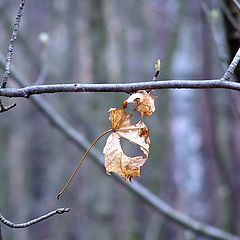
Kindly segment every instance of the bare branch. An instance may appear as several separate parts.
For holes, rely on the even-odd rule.
[[[9,73],[10,75],[10,69],[11,65],[12,57],[14,46],[15,43],[17,38],[18,30],[20,23],[22,15],[23,7],[24,9],[25,0],[20,0],[20,3],[16,17],[14,27],[13,26],[13,31],[11,37],[10,42],[6,59],[6,63],[4,72],[1,87],[4,88],[5,88],[7,84]]]
[[[139,196],[145,203],[174,222],[199,234],[207,236],[213,239],[222,240],[240,240],[240,237],[233,235],[222,230],[206,224],[196,221],[193,219],[176,210],[149,191],[146,188],[135,182],[132,184],[128,184],[124,181],[123,181],[115,175],[113,175],[114,179],[120,182],[127,188],[132,191],[135,195]],[[85,138],[85,137],[75,130],[43,99],[39,96],[34,96],[30,99],[34,104],[47,119],[66,137],[78,147],[84,150],[86,150],[90,144]],[[89,154],[95,161],[99,167],[103,168],[103,159],[99,156],[103,156],[100,152],[93,148]],[[27,85],[23,79],[14,71],[12,71],[11,75],[16,82],[22,87]],[[0,62],[0,66],[2,66],[1,61]]]
[[[7,226],[11,228],[25,228],[37,223],[38,223],[47,219],[57,214],[62,214],[70,211],[70,209],[68,208],[59,208],[55,210],[39,217],[30,221],[23,223],[17,224],[13,223],[6,219],[0,214],[0,221]]]
[[[209,80],[168,80],[132,83],[106,84],[82,84],[78,83],[66,84],[39,85],[30,86],[21,88],[10,88],[0,89],[0,96],[9,97],[22,97],[27,98],[33,95],[39,94],[52,93],[57,93],[80,92],[127,92],[125,93],[134,92],[140,90],[163,89],[202,89],[215,88],[230,89],[240,91],[240,83],[226,81],[222,78],[223,79]],[[232,63],[229,71],[228,69],[228,77],[232,77],[230,73],[234,70]],[[239,52],[239,58],[240,56],[240,50]],[[236,61],[233,63],[236,64]]]
[[[233,74],[240,60],[240,48],[239,48],[232,61],[225,73],[221,79],[221,80],[228,81],[229,81]]]

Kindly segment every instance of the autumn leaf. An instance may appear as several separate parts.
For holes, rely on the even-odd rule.
[[[105,157],[105,167],[108,174],[111,172],[115,172],[126,180],[131,180],[132,177],[140,176],[140,169],[146,161],[149,155],[149,146],[150,144],[149,131],[147,127],[141,119],[136,125],[131,124],[131,114],[126,114],[125,110],[127,106],[126,103],[136,103],[137,105],[136,109],[140,112],[142,117],[151,115],[155,109],[154,104],[154,98],[150,94],[145,91],[139,91],[139,92],[130,96],[127,100],[123,102],[123,105],[121,109],[112,108],[109,110],[110,114],[109,118],[110,119],[113,132],[108,138],[105,146],[103,150]],[[143,152],[143,156],[129,157],[124,153],[120,143],[120,139],[121,137],[136,145],[140,147],[141,151]]]
[[[137,105],[135,109],[136,111],[140,112],[140,113],[142,117],[146,116],[150,116],[155,111],[155,107],[154,102],[156,97],[152,95],[146,91],[144,90],[140,90],[130,96],[126,101],[128,103],[136,103]]]

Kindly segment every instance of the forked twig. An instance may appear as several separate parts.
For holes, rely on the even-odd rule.
[[[12,104],[8,106],[4,107],[1,98],[0,101],[0,113],[6,112],[6,111],[10,110],[10,109],[15,107],[16,105],[16,103]]]

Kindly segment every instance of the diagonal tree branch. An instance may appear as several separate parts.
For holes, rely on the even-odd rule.
[[[231,0],[235,6],[238,12],[240,13],[240,3],[236,0]]]
[[[240,48],[239,48],[232,61],[228,68],[221,79],[221,80],[228,81],[229,81],[233,74],[240,60]]]
[[[59,208],[57,209],[39,217],[24,223],[15,224],[10,221],[6,219],[0,214],[0,222],[11,228],[25,228],[40,222],[45,220],[57,214],[62,214],[70,211],[70,209],[68,208]]]
[[[112,176],[118,181],[131,191],[137,196],[141,197],[142,200],[148,205],[174,222],[199,234],[219,240],[240,240],[240,237],[233,235],[222,230],[214,227],[210,225],[199,222],[191,218],[176,210],[145,188],[138,183],[129,184],[119,178],[115,175]],[[45,100],[38,96],[34,96],[30,99],[34,104],[51,123],[66,137],[78,147],[82,149],[86,150],[90,144],[82,135],[71,127]],[[103,159],[99,156],[103,155],[95,149],[91,149],[93,150],[89,154],[102,169],[103,165]],[[13,70],[11,74],[13,78],[18,84],[21,88],[27,85],[23,79]],[[4,67],[0,60],[0,67]]]
[[[20,24],[21,19],[23,10],[25,4],[25,0],[20,0],[20,4],[18,10],[15,21],[12,33],[9,46],[7,55],[6,59],[6,63],[4,73],[3,75],[1,87],[4,88],[6,87],[8,79],[10,72],[11,64],[12,60],[12,56],[14,47],[17,37],[18,31]]]
[[[2,79],[2,83],[0,88],[5,88],[7,85],[8,78],[10,73],[10,69],[12,60],[12,56],[14,47],[17,37],[19,27],[22,15],[22,12],[25,4],[25,0],[20,0],[20,5],[19,5],[16,17],[15,22],[12,33],[9,46],[7,55],[6,60],[3,77]],[[15,107],[16,105],[17,104],[12,104],[6,107],[4,107],[1,98],[0,101],[0,113],[6,112],[7,111]]]

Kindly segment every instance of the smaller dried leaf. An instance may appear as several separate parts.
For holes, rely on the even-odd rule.
[[[123,101],[121,109],[113,108],[109,109],[109,119],[111,122],[113,132],[108,138],[105,146],[103,150],[105,157],[105,167],[107,173],[114,172],[116,173],[125,179],[131,180],[132,177],[140,176],[140,169],[146,161],[149,155],[149,146],[150,144],[149,131],[147,127],[141,119],[136,125],[131,124],[131,120],[132,114],[126,114],[125,110],[127,107],[128,103],[137,103],[135,110],[140,112],[142,117],[151,115],[155,110],[154,101],[155,97],[151,95],[147,92],[142,90],[136,93],[131,95],[127,100]],[[120,139],[121,137],[136,145],[140,148],[144,155],[142,156],[129,157],[124,153],[120,143]]]
[[[130,96],[126,101],[128,103],[137,103],[137,106],[135,110],[140,112],[140,113],[142,117],[146,116],[150,116],[155,110],[155,107],[154,102],[156,97],[152,95],[146,91],[144,90],[140,90]]]

